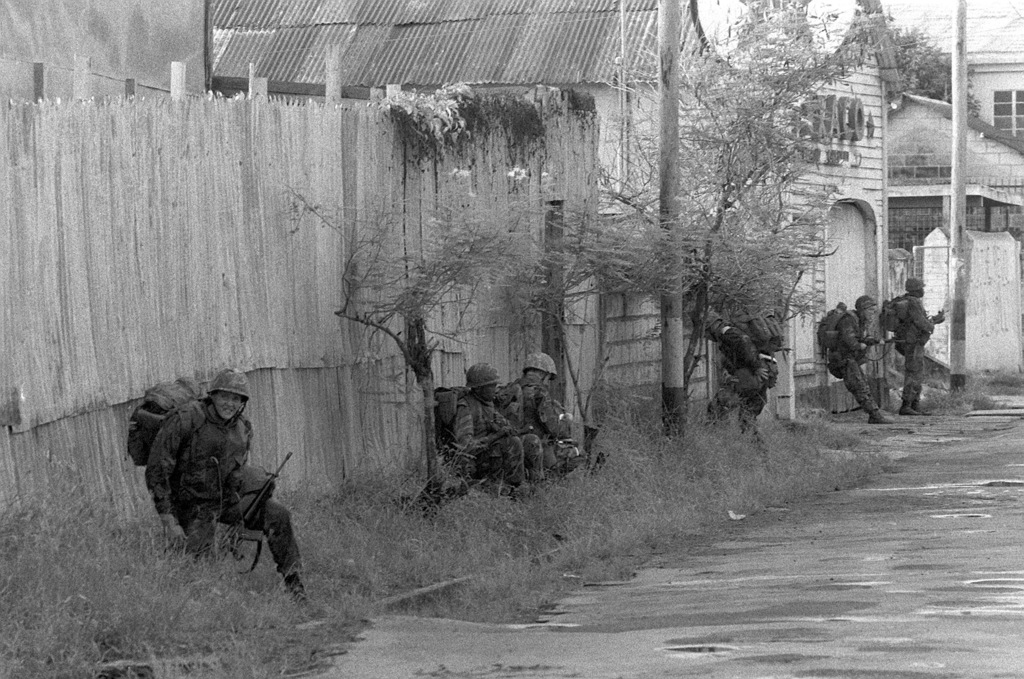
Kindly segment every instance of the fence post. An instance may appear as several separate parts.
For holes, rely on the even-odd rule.
[[[325,101],[331,103],[338,103],[341,99],[341,45],[334,45],[328,51],[325,60]]]
[[[39,62],[34,62],[33,68],[34,101],[38,103],[45,98],[45,67],[43,63]]]
[[[268,93],[268,79],[264,77],[259,78],[255,76],[255,64],[251,63],[249,64],[248,97],[251,99],[260,96],[267,97]]]
[[[170,96],[172,100],[177,101],[181,100],[185,97],[186,67],[185,62],[171,62]]]
[[[72,91],[74,100],[85,100],[90,98],[91,94],[90,80],[91,76],[91,57],[75,55],[74,60],[73,83]]]

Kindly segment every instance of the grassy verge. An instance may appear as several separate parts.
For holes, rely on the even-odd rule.
[[[99,664],[123,660],[169,664],[191,677],[264,677],[288,675],[320,666],[395,594],[464,577],[458,585],[400,602],[388,610],[482,621],[523,620],[581,582],[626,578],[654,549],[709,532],[728,520],[729,510],[743,515],[812,494],[858,484],[881,468],[881,458],[833,452],[857,444],[820,421],[801,424],[768,423],[761,429],[770,452],[764,459],[752,441],[733,430],[693,429],[685,444],[626,425],[608,426],[597,441],[608,460],[598,473],[576,473],[517,502],[474,491],[428,514],[403,507],[401,483],[360,484],[327,496],[307,497],[295,494],[279,498],[293,508],[312,604],[304,607],[289,600],[267,555],[253,574],[239,574],[245,565],[229,559],[205,564],[164,552],[155,516],[126,520],[87,498],[70,471],[50,496],[0,514],[0,677],[90,677]]]
[[[950,391],[945,384],[938,388],[928,385],[922,397],[922,407],[927,411],[942,415],[961,415],[974,410],[992,410],[1000,407],[1000,396],[1015,396],[1024,395],[1024,374],[1003,372],[980,372],[967,375],[965,388],[957,391]]]

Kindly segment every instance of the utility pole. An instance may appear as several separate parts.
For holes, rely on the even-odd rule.
[[[671,232],[676,256],[681,259],[682,251],[679,243],[681,231],[680,216],[678,164],[679,140],[679,65],[681,42],[681,0],[659,0],[658,12],[660,123],[659,164],[659,219],[661,226]],[[686,396],[684,385],[684,369],[685,347],[683,329],[683,302],[681,288],[681,271],[679,271],[669,292],[661,296],[662,407],[663,425],[669,435],[683,432]]]
[[[950,197],[950,223],[949,289],[953,307],[950,331],[950,388],[954,391],[962,390],[966,385],[966,314],[970,268],[970,242],[966,235],[966,182],[965,178],[967,110],[966,25],[966,0],[957,0],[953,31],[952,62],[952,143]]]

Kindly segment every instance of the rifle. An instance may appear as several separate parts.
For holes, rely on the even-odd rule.
[[[236,558],[240,559],[243,557],[235,551],[238,542],[247,540],[256,542],[256,551],[252,563],[246,573],[252,572],[258,563],[261,555],[263,544],[263,535],[261,531],[248,530],[245,526],[256,514],[271,492],[274,482],[279,476],[282,470],[294,453],[288,452],[286,456],[274,473],[269,475],[243,514],[240,522],[232,527],[233,534],[232,539],[233,546],[232,551],[236,553]]]

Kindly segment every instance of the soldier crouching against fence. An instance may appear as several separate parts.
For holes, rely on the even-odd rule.
[[[887,417],[881,410],[871,395],[867,380],[861,367],[867,359],[868,347],[878,344],[879,340],[870,334],[870,328],[877,304],[875,299],[868,295],[863,295],[855,301],[855,312],[844,312],[835,325],[837,335],[834,348],[828,350],[828,370],[835,377],[843,380],[844,385],[864,411],[869,414],[868,423],[873,424],[892,424],[893,420]]]
[[[569,429],[571,418],[562,405],[550,395],[547,385],[557,376],[557,369],[551,356],[541,351],[527,356],[521,377],[513,383],[521,394],[516,411],[505,413],[509,420],[521,430],[528,477],[532,480],[543,481],[548,471],[555,473],[571,471],[579,459],[559,459],[558,441],[570,437]]]
[[[723,366],[727,374],[721,386],[708,406],[708,416],[713,421],[725,420],[732,412],[737,412],[741,429],[745,432],[751,431],[756,434],[756,420],[767,403],[767,392],[775,383],[778,372],[773,357],[767,356],[758,349],[754,342],[747,334],[712,310],[709,310],[706,325],[706,335],[718,345],[722,358]]]
[[[478,479],[488,479],[507,484],[515,491],[525,483],[525,471],[523,442],[514,426],[498,411],[495,401],[499,377],[496,369],[484,362],[470,367],[466,374],[466,386],[470,389],[458,398],[454,431],[454,439],[460,454],[459,471],[469,478]]]
[[[173,411],[161,427],[153,443],[146,470],[146,480],[159,516],[172,543],[197,556],[214,554],[217,523],[237,525],[242,522],[246,500],[251,501],[268,474],[246,465],[251,444],[252,425],[243,412],[249,398],[248,381],[244,374],[232,369],[224,369],[214,378],[204,399],[194,401]],[[300,575],[301,563],[289,510],[269,497],[245,522],[246,529],[263,531],[274,560],[287,588],[298,601],[306,598]],[[255,488],[244,487],[255,472],[259,478]]]

